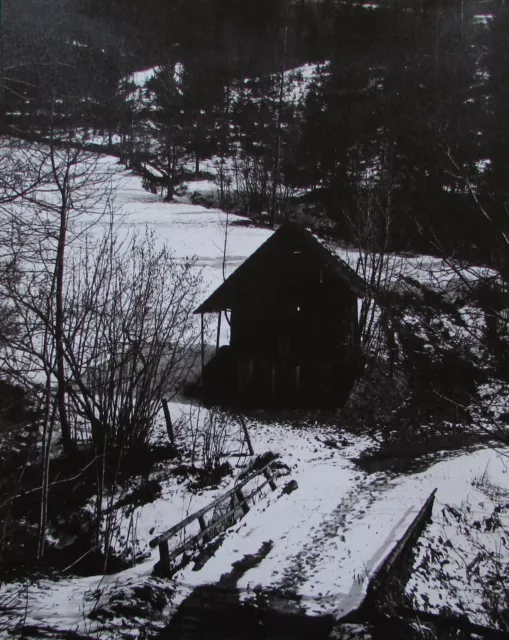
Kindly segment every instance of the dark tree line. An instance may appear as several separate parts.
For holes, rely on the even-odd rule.
[[[52,8],[46,30],[19,24],[13,11],[7,13],[5,37],[26,51],[19,34],[28,29],[31,49],[41,52],[19,65],[4,59],[3,117],[8,128],[44,130],[47,126],[86,127],[122,137],[121,155],[133,162],[151,161],[162,172],[166,198],[171,198],[191,161],[198,175],[202,160],[215,156],[219,161],[220,204],[253,213],[267,211],[272,222],[301,210],[327,215],[339,237],[349,241],[348,221],[355,212],[358,189],[378,188],[382,174],[393,219],[391,249],[432,250],[437,244],[471,259],[490,261],[494,242],[491,226],[505,221],[509,84],[508,10],[503,2],[480,3],[475,0],[433,0],[426,2],[384,2],[376,10],[355,2],[271,0],[254,4],[240,0],[195,0],[183,3],[157,0],[59,3],[46,0]],[[299,101],[290,99],[288,71],[305,62],[326,62]],[[134,69],[157,65],[160,69],[146,88],[146,99],[137,105],[126,79]],[[473,187],[492,218],[478,216],[471,197]],[[49,28],[59,19],[65,28]]]

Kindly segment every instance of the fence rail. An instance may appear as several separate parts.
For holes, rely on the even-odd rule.
[[[212,538],[217,526],[232,517],[239,515],[239,508],[244,516],[249,510],[248,502],[254,498],[268,484],[272,490],[276,489],[275,479],[279,476],[278,472],[272,473],[271,468],[276,460],[272,460],[260,469],[250,474],[231,489],[206,506],[187,517],[179,523],[151,540],[149,544],[152,549],[159,545],[160,563],[166,566],[180,554],[184,552],[202,539],[207,542]],[[170,552],[168,543],[170,539],[195,521],[199,523],[200,531],[188,540]],[[224,514],[207,524],[205,520],[205,515],[223,503],[236,496],[238,502]],[[255,479],[261,475],[265,476],[265,481],[253,490],[248,496],[244,496],[242,489]]]

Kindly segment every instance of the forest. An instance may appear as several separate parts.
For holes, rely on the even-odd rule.
[[[383,216],[390,219],[390,247],[400,250],[443,251],[485,264],[498,260],[499,233],[504,227],[506,197],[508,82],[505,76],[509,56],[507,7],[504,2],[447,1],[360,3],[356,2],[268,0],[255,5],[241,1],[192,0],[188,2],[54,2],[40,3],[24,0],[23,4],[5,2],[3,129],[41,136],[50,126],[82,128],[102,133],[110,142],[118,136],[115,152],[133,162],[152,162],[164,173],[168,199],[184,176],[186,163],[193,157],[198,175],[201,159],[216,158],[242,175],[233,189],[221,178],[221,206],[256,215],[266,211],[271,223],[302,213],[326,221],[335,237],[351,241],[351,223],[367,180]],[[308,91],[296,98],[286,91],[293,70],[310,63],[317,65]],[[146,98],[133,99],[128,74],[147,67],[158,68],[145,89]]]
[[[237,637],[266,637],[413,638],[505,637],[509,629],[508,491],[509,381],[507,284],[509,280],[509,5],[501,0],[0,0],[0,638],[111,638],[224,637],[224,620],[235,620]],[[283,378],[327,388],[328,406],[261,408],[206,404],[203,381],[207,365],[231,347],[232,305],[200,314],[200,305],[288,222],[308,244],[288,244],[286,252],[302,272],[283,265],[293,287],[286,306],[269,266],[259,283],[260,298],[285,308],[273,348]],[[319,312],[303,298],[302,283],[314,263],[310,301],[330,268],[356,278],[347,317],[334,287],[324,289],[323,319],[308,324],[316,334],[283,341],[289,324]],[[241,360],[249,349],[258,358],[274,320],[260,302],[247,327],[238,362],[263,389],[274,388],[275,372]],[[352,363],[348,390],[329,387],[329,368],[343,369],[326,350],[312,349],[343,321]],[[255,275],[239,288],[252,303]],[[299,349],[310,361],[301,372]],[[239,386],[233,365],[230,384]]]

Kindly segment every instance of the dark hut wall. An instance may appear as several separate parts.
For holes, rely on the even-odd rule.
[[[357,298],[349,288],[318,265],[311,265],[307,262],[304,272],[298,274],[298,282],[282,273],[270,275],[264,274],[238,291],[231,312],[231,345],[237,352],[260,353],[274,357],[289,358],[297,363],[311,358],[330,359],[332,355],[331,350],[337,353],[343,350],[352,340],[357,318]]]
[[[237,290],[231,312],[231,355],[236,367],[236,393],[239,404],[257,406],[336,406],[341,403],[343,393],[351,387],[349,381],[357,319],[357,297],[332,269],[326,267],[305,246],[295,247],[265,256],[265,268],[247,281]]]
[[[205,402],[256,408],[337,407],[349,396],[356,368],[357,298],[364,296],[364,283],[338,256],[307,230],[292,223],[285,223],[220,286],[195,312],[203,314],[229,310],[231,327],[230,346],[223,346],[203,370],[203,398]]]

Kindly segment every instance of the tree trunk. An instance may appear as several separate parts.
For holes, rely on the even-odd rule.
[[[284,76],[286,63],[287,45],[288,19],[288,1],[285,8],[285,24],[283,50],[283,58],[280,71],[280,78],[277,117],[277,124],[276,139],[272,185],[271,209],[270,218],[270,225],[272,229],[275,225],[278,205],[277,193],[280,180],[280,161],[281,147],[282,125],[282,112],[284,93]]]
[[[42,559],[45,553],[48,505],[49,501],[50,453],[53,431],[56,405],[51,406],[51,378],[48,371],[47,383],[45,392],[44,411],[44,421],[42,441],[42,488],[37,548],[37,559]]]
[[[167,183],[167,191],[165,199],[165,201],[170,202],[172,201],[174,194],[174,187],[173,180],[172,176],[168,176]]]
[[[169,202],[173,199],[174,193],[175,164],[174,159],[174,153],[170,146],[168,149],[167,164],[167,175],[166,182],[167,192],[165,200]]]
[[[56,297],[55,320],[55,346],[57,370],[57,402],[61,427],[63,448],[66,453],[69,453],[72,447],[71,439],[70,426],[67,413],[66,402],[65,352],[63,332],[64,316],[64,305],[63,301],[64,293],[64,262],[67,227],[67,202],[66,193],[62,194],[63,199],[60,214],[60,223],[56,262],[55,266],[56,272],[56,288],[55,293]],[[67,187],[64,183],[63,189],[64,192]]]

